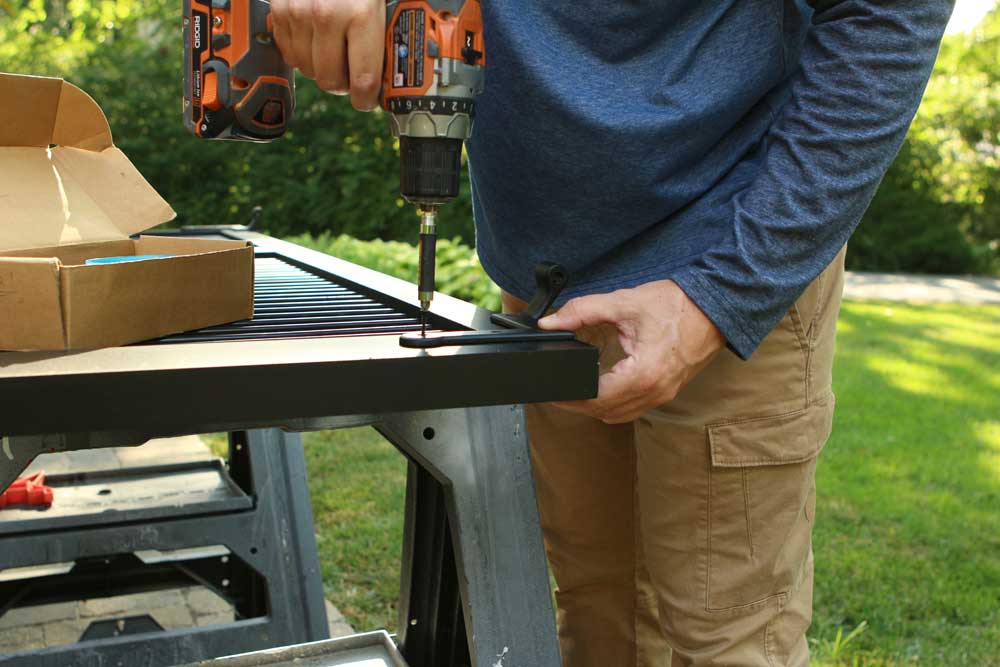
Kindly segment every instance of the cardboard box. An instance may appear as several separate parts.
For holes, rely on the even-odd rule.
[[[253,249],[247,242],[144,236],[134,240],[129,237],[174,218],[173,211],[113,143],[106,117],[94,100],[78,88],[59,79],[0,73],[0,100],[5,108],[0,126],[0,350],[68,350],[120,345],[193,329],[249,318],[253,315]],[[173,257],[99,265],[85,265],[88,258],[167,253]]]

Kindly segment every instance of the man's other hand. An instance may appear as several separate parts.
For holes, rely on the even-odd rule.
[[[286,62],[299,70],[307,77],[315,80],[320,88],[335,94],[350,94],[352,106],[365,112],[377,106],[383,68],[385,33],[385,0],[271,0],[272,23],[275,40]]]
[[[591,415],[607,423],[622,423],[634,420],[650,409],[668,403],[700,371],[725,344],[725,339],[715,325],[673,281],[663,280],[644,284],[635,288],[571,299],[557,312],[539,320],[540,329],[577,331],[588,325],[611,324],[616,328],[625,357],[600,377],[598,397],[591,400],[556,403],[559,407]]]

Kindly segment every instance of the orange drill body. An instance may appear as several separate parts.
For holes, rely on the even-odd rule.
[[[437,207],[458,195],[462,145],[471,132],[476,97],[483,87],[485,62],[481,9],[479,0],[393,0],[387,6],[386,52],[382,91],[383,108],[389,112],[392,132],[400,139],[401,169],[401,195],[421,208]]]
[[[474,63],[481,67],[486,66],[481,11],[479,0],[470,0],[463,3],[455,14],[455,3],[432,2],[427,0],[398,0],[387,7],[386,54],[383,81],[383,107],[390,111],[390,101],[397,98],[426,96],[435,82],[434,72],[437,58],[464,60],[470,49],[479,55]],[[398,47],[402,44],[408,47],[406,54],[401,54]]]
[[[285,64],[271,34],[269,17],[271,5],[263,0],[184,0],[184,115],[186,127],[198,137],[260,141],[269,141],[282,136],[294,112],[294,80],[292,68]]]

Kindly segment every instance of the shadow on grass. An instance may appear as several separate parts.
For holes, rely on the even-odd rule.
[[[834,381],[838,402],[834,433],[822,456],[818,473],[819,505],[815,547],[817,570],[816,614],[813,632],[820,664],[853,664],[823,661],[823,652],[839,629],[848,632],[866,620],[870,627],[852,644],[860,665],[996,665],[1000,650],[1000,307],[923,306],[847,303],[842,313]]]

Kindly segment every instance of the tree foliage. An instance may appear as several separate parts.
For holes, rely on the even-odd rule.
[[[997,272],[1000,255],[1000,7],[996,7],[971,33],[946,36],[923,100],[904,145],[893,164],[849,248],[849,267],[883,270],[905,270],[938,273]]]
[[[108,115],[117,142],[149,180],[176,207],[182,223],[228,223],[244,221],[253,204],[265,206],[263,226],[270,234],[346,234],[363,239],[415,241],[417,214],[398,195],[398,147],[381,112],[362,114],[351,109],[347,99],[321,93],[311,81],[299,80],[297,115],[286,137],[267,145],[199,140],[187,134],[181,119],[181,0],[0,0],[0,70],[65,77],[91,93]],[[1000,9],[995,9],[974,32],[946,37],[924,100],[906,141],[851,244],[848,259],[851,268],[955,273],[999,271],[1000,249]],[[468,186],[461,198],[441,210],[441,233],[469,244],[474,240]]]

